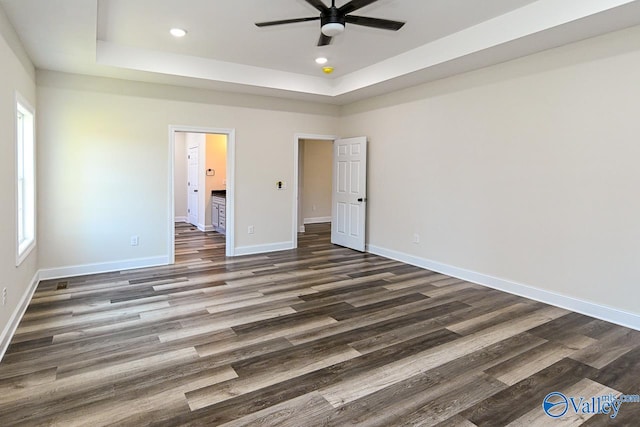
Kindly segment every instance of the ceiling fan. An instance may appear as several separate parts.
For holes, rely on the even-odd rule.
[[[397,21],[353,15],[351,13],[379,0],[352,0],[340,7],[335,7],[335,0],[332,0],[331,7],[326,6],[321,0],[304,0],[320,12],[320,16],[273,21],[256,23],[255,26],[262,27],[287,24],[317,20],[321,20],[321,34],[318,42],[318,46],[330,45],[332,37],[338,35],[344,31],[346,23],[394,31],[398,31],[406,23]]]

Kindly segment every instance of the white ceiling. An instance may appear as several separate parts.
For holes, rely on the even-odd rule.
[[[404,87],[493,64],[614,30],[640,24],[640,0],[380,0],[353,13],[359,15],[405,21],[406,25],[398,33],[347,24],[344,34],[335,37],[331,46],[317,47],[320,23],[316,21],[259,29],[253,22],[294,18],[318,15],[318,11],[302,0],[1,0],[1,4],[37,68],[59,71],[311,100],[336,104],[343,104]],[[326,56],[336,72],[327,76],[313,60],[318,56]],[[174,39],[167,31],[173,27],[185,28],[189,33],[184,39]],[[348,2],[337,0],[337,7]]]

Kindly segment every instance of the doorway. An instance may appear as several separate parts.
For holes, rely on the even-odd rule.
[[[292,238],[294,248],[298,247],[298,232],[305,232],[306,224],[331,223],[331,200],[333,161],[332,162],[333,142],[337,137],[330,135],[297,134],[294,141],[294,216]]]
[[[293,248],[298,248],[298,232],[305,232],[305,223],[324,222],[328,219],[331,226],[331,243],[353,249],[362,252],[366,251],[366,214],[367,140],[365,136],[342,139],[333,136],[296,134],[294,142],[294,177],[293,230],[292,234]],[[327,150],[331,152],[331,159],[330,164],[322,163],[321,168],[328,174],[326,180],[330,188],[330,194],[329,203],[331,207],[330,217],[317,217],[312,213],[312,218],[305,221],[305,210],[311,205],[313,210],[314,201],[305,200],[304,189],[306,185],[304,181],[308,175],[304,173],[305,165],[309,163],[316,163],[316,159],[305,155],[306,145],[307,140],[326,146]]]
[[[234,256],[235,240],[235,202],[234,192],[235,174],[235,129],[206,128],[183,126],[169,126],[170,178],[168,248],[170,264],[175,263],[175,224],[182,222],[192,224],[202,232],[215,231],[225,234],[225,256]],[[217,221],[213,223],[215,201],[219,210],[221,199],[223,204],[224,222]]]

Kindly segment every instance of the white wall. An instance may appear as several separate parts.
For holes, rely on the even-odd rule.
[[[369,135],[369,244],[375,249],[421,263],[454,267],[467,275],[525,285],[547,296],[553,294],[640,315],[640,198],[637,191],[640,186],[640,83],[640,26],[496,66],[347,106],[341,119],[341,136]],[[420,244],[411,243],[414,232],[420,235]]]
[[[5,306],[0,305],[0,357],[8,343],[9,335],[19,312],[27,300],[23,298],[29,290],[37,270],[37,253],[36,249],[16,268],[16,245],[17,237],[16,214],[16,137],[15,94],[17,90],[32,106],[36,106],[35,72],[4,12],[0,6],[0,182],[0,196],[2,200],[0,204],[0,274],[0,290],[7,287],[7,301]],[[42,234],[37,230],[37,245],[42,242]],[[36,120],[38,120],[40,111],[36,111]],[[36,145],[40,136],[36,134]]]
[[[191,89],[48,72],[38,72],[38,107],[48,114],[41,116],[39,131],[41,138],[39,156],[48,160],[40,165],[40,211],[47,213],[40,218],[41,229],[40,262],[44,270],[75,266],[112,266],[123,260],[160,260],[168,254],[169,200],[169,158],[168,129],[170,125],[236,129],[236,186],[235,191],[236,227],[236,248],[267,248],[291,244],[292,214],[292,190],[276,191],[274,183],[278,180],[292,181],[294,164],[291,142],[296,133],[330,134],[336,130],[338,108],[270,98],[239,96],[229,101],[228,95]],[[130,235],[140,236],[140,246],[129,246]],[[247,234],[248,225],[255,226],[255,234]]]
[[[227,146],[227,136],[222,134],[206,134],[206,169],[214,169],[214,175],[210,176],[206,175],[207,191],[209,195],[212,190],[226,190],[226,168]]]
[[[306,223],[318,222],[331,217],[332,175],[333,151],[333,143],[329,140],[304,140],[303,159],[303,166],[302,171],[303,175],[302,208],[302,214]]]
[[[188,171],[187,164],[187,150],[186,146],[185,133],[181,132],[175,132],[175,151],[174,180],[174,203],[175,209],[174,213],[176,221],[186,221],[188,205],[187,192]]]

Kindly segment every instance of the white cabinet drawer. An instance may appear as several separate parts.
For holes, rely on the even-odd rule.
[[[221,233],[225,234],[226,224],[226,198],[212,195],[211,202],[212,200],[212,224],[215,230]]]

